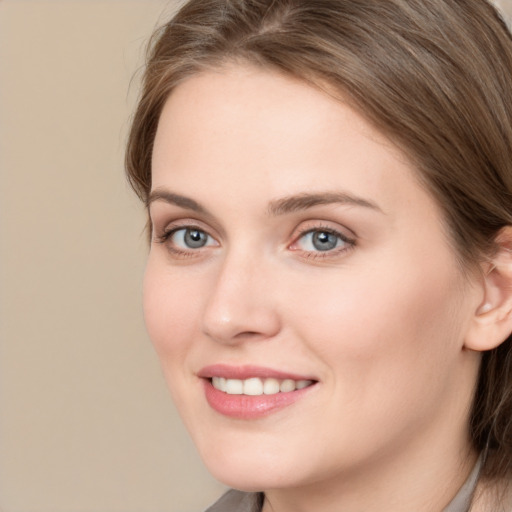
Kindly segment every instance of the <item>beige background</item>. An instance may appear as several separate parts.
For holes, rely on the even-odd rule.
[[[146,248],[143,233],[144,212],[124,182],[122,163],[127,124],[137,90],[137,81],[129,87],[134,72],[142,63],[142,46],[158,21],[166,19],[177,3],[151,0],[0,0],[0,509],[4,512],[199,512],[221,492],[221,487],[206,474],[173,408],[155,356],[143,328],[140,291]],[[501,5],[510,10],[512,0],[501,0]]]
[[[123,148],[127,123],[137,91],[136,83],[128,91],[131,78],[142,61],[142,46],[158,20],[166,18],[171,9],[158,0],[21,0],[0,0],[0,445],[0,509],[4,512],[175,512],[200,511],[222,491],[205,472],[173,408],[155,355],[143,329],[140,290],[146,248],[143,210],[126,185],[123,174]]]

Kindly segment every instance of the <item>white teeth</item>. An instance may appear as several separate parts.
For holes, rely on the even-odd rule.
[[[243,381],[236,379],[226,379],[226,382],[225,391],[227,394],[238,395],[243,394]]]
[[[263,394],[263,384],[260,378],[251,378],[243,381],[243,387],[244,393],[242,393],[246,395],[257,396]]]
[[[277,394],[280,390],[279,382],[277,379],[271,378],[267,378],[269,379],[265,379],[265,381],[263,385],[263,393],[267,395]]]
[[[290,379],[286,379],[281,382],[280,387],[280,391],[283,392],[290,392],[295,390],[296,388],[295,381],[294,381]]]
[[[295,381],[291,379],[285,379],[281,381],[277,379],[273,378],[262,379],[258,378],[250,378],[245,380],[233,379],[228,379],[221,377],[212,377],[212,383],[213,387],[228,394],[240,395],[242,394],[251,396],[270,395],[276,394],[280,392],[290,392],[302,389],[311,385],[314,382],[310,380],[303,380]]]
[[[312,384],[312,381],[308,380],[301,380],[296,382],[296,389],[299,390],[304,388],[307,387]]]
[[[212,379],[212,383],[215,388],[217,389],[225,392],[226,390],[226,379],[222,377],[213,377]]]

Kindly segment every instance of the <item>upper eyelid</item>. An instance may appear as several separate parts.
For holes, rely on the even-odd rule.
[[[298,235],[299,237],[309,233],[316,232],[328,232],[330,233],[339,235],[344,238],[349,238],[349,236],[344,233],[343,230],[330,227],[326,226],[319,226],[317,227],[307,228],[299,231]]]
[[[171,231],[179,229],[193,228],[203,231],[216,239],[216,235],[212,234],[212,230],[215,234],[216,230],[207,225],[202,221],[196,218],[190,217],[185,218],[177,218],[173,220],[160,221],[152,222],[153,231],[159,231],[162,233],[167,233]]]
[[[295,241],[299,237],[313,231],[321,231],[323,230],[337,234],[348,240],[354,240],[358,238],[357,233],[352,229],[336,221],[318,220],[309,220],[301,223],[293,232],[292,237]]]
[[[167,231],[168,226],[176,224],[177,227],[196,227],[206,232],[215,238],[221,237],[225,236],[225,232],[221,225],[213,219],[207,218],[203,220],[201,219],[201,215],[194,211],[183,211],[170,214],[166,211],[164,211],[160,214],[155,213],[151,214],[151,210],[149,208],[149,218],[152,229],[153,232],[159,230],[163,232]]]

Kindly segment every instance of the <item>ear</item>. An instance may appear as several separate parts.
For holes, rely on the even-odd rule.
[[[465,347],[475,351],[487,351],[495,348],[505,341],[512,332],[512,226],[507,226],[501,230],[496,238],[497,252],[490,261],[485,264],[483,280],[484,294],[484,299],[478,307],[472,320],[472,324],[466,336]]]

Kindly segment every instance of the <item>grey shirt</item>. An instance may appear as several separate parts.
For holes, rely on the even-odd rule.
[[[260,493],[250,493],[234,490],[230,490],[221,497],[216,503],[206,510],[206,512],[261,512],[263,501],[263,495]],[[453,499],[442,512],[468,512],[471,504],[472,497],[478,478],[480,467],[480,461],[479,461],[464,484]]]

